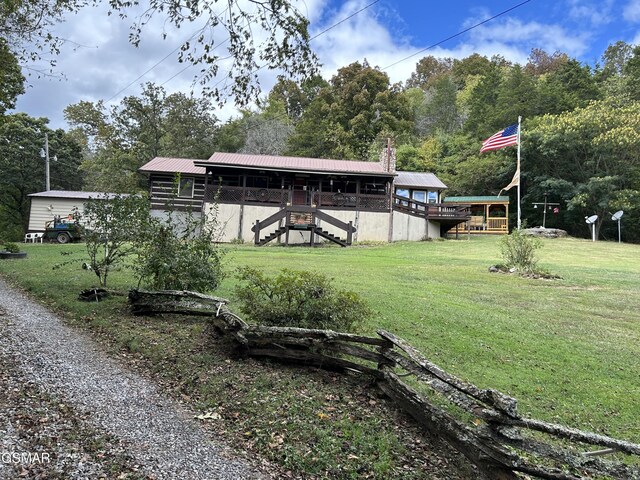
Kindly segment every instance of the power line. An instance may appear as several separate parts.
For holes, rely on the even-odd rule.
[[[343,19],[314,36],[309,39],[309,41],[311,41],[326,33],[339,25],[352,18],[356,15],[372,6],[380,1],[381,0],[376,0],[357,11],[347,17]]]
[[[352,18],[358,14],[374,5],[381,0],[375,0],[346,17],[337,22],[309,39],[309,43],[314,40],[328,32],[334,28]],[[248,74],[252,75],[256,73],[266,67],[266,64],[259,67],[253,71]],[[219,80],[213,87],[214,89],[223,82],[227,80],[226,76]]]
[[[188,69],[196,65],[192,63],[189,63],[183,68],[175,74],[161,84],[161,87],[165,85]],[[228,38],[215,46],[214,49],[218,48],[226,43],[230,40],[230,37],[226,37]],[[230,57],[226,57],[221,60],[223,60]]]
[[[183,42],[168,54],[146,71],[130,83],[107,100],[105,103],[107,103],[125,91],[143,77],[162,63],[168,58],[175,53],[186,43],[190,41],[205,29],[209,24],[209,19],[203,27],[196,30],[187,40]],[[222,15],[228,11],[231,6],[227,6],[218,16]],[[173,78],[184,71],[188,66],[165,82],[166,83]],[[228,39],[227,40],[221,43],[225,43]]]
[[[177,47],[139,76],[130,83],[108,99],[105,103],[107,103],[118,96],[125,91],[139,80],[158,66],[175,53],[181,48],[184,43],[188,42],[195,37],[198,33],[202,31],[202,28],[200,28],[190,37],[184,42],[183,42]]]
[[[386,70],[415,56],[426,51],[442,44],[448,41],[472,30],[501,16],[514,10],[530,2],[532,0],[526,0],[512,7],[485,20],[463,30],[440,41],[416,52],[393,63],[381,69],[382,70]]]

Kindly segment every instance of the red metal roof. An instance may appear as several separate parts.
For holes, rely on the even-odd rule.
[[[396,174],[386,172],[381,163],[375,162],[322,159],[299,157],[291,157],[267,155],[251,155],[247,154],[215,152],[209,159],[196,161],[196,165],[203,167],[211,165],[257,169],[324,173],[369,175],[380,176],[392,176]]]
[[[179,173],[201,175],[205,175],[205,168],[196,166],[195,167],[194,162],[203,160],[188,159],[184,158],[156,157],[138,169],[142,172]]]

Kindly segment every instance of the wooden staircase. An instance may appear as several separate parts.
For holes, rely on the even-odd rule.
[[[345,223],[321,211],[314,207],[302,206],[289,206],[272,215],[263,221],[256,221],[256,223],[252,228],[254,235],[254,242],[256,246],[261,246],[266,244],[275,239],[285,235],[285,243],[289,245],[289,236],[291,231],[296,231],[301,232],[305,231],[310,232],[310,246],[316,246],[315,236],[318,236],[344,247],[351,245],[353,233],[356,231],[351,222]],[[317,224],[319,220],[332,225],[345,232],[347,238],[342,238],[324,229]],[[278,227],[266,236],[261,238],[261,233],[268,227],[277,222]],[[283,219],[285,224],[280,225]]]

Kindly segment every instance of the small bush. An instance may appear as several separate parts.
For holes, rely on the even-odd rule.
[[[241,303],[241,311],[257,323],[274,326],[285,326],[342,331],[353,331],[360,323],[371,315],[370,309],[359,295],[353,292],[340,290],[333,287],[329,278],[321,274],[304,271],[283,270],[273,278],[265,276],[261,271],[248,267],[239,269],[238,278],[245,283],[235,288],[235,294]]]
[[[536,273],[538,260],[535,251],[541,247],[541,243],[539,239],[524,234],[522,229],[514,229],[511,234],[503,238],[500,246],[504,264],[509,269],[513,268],[520,273]]]
[[[9,253],[18,253],[20,252],[20,248],[16,243],[10,242],[5,242],[4,246],[4,250]]]

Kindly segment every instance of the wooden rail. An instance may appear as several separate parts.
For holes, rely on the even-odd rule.
[[[239,349],[247,355],[270,358],[367,375],[376,380],[377,386],[401,408],[432,434],[443,438],[471,460],[484,474],[493,479],[521,479],[518,472],[542,479],[571,480],[587,478],[640,479],[639,462],[608,461],[595,457],[612,453],[640,456],[640,445],[606,436],[520,416],[515,399],[493,389],[481,389],[450,374],[430,361],[404,340],[384,330],[377,330],[377,338],[323,330],[249,325],[227,308],[227,300],[184,292],[184,300],[180,298],[180,292],[138,292],[129,296],[136,314],[168,313],[173,306],[180,313],[190,310],[199,315],[209,311],[211,320],[218,329],[235,340]],[[413,380],[411,386],[403,380],[408,374]],[[453,409],[439,407],[441,403],[450,405]],[[429,400],[434,395],[441,400],[434,402]],[[203,308],[192,305],[201,300]]]
[[[403,212],[411,215],[433,220],[446,219],[455,219],[463,221],[470,220],[469,205],[454,205],[442,203],[427,203],[418,201],[394,194],[393,197],[393,209],[397,211]]]

